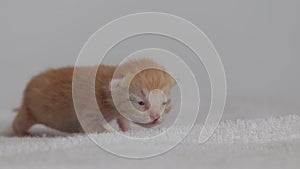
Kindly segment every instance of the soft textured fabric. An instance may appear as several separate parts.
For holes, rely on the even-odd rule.
[[[0,136],[0,168],[70,168],[127,168],[131,169],[136,168],[147,168],[151,169],[166,168],[245,168],[296,168],[300,167],[300,117],[296,115],[288,115],[283,116],[255,119],[233,120],[226,120],[221,122],[219,127],[209,141],[204,144],[198,144],[198,137],[201,125],[196,125],[190,134],[186,137],[184,141],[175,148],[164,154],[154,158],[139,160],[131,160],[119,157],[106,152],[97,146],[84,134],[68,135],[52,131],[55,135],[64,135],[55,137],[21,138],[4,136]],[[147,151],[148,146],[132,145],[121,139],[117,133],[92,134],[95,139],[104,144],[113,144],[116,148],[125,149],[129,151]],[[176,126],[169,134],[164,136],[161,141],[162,144],[168,144],[173,142],[175,138],[182,136],[187,126]],[[164,130],[164,129],[144,130],[135,131],[125,134],[133,136],[144,136],[156,134]],[[5,130],[4,123],[1,124],[2,130]],[[154,146],[160,146],[158,143]],[[5,121],[2,118],[1,122]],[[11,117],[6,118],[11,119]]]

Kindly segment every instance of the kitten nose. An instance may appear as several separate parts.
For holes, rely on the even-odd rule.
[[[154,113],[150,112],[150,117],[152,120],[156,120],[160,118],[160,114],[158,113]]]

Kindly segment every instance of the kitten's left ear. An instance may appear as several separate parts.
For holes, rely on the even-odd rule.
[[[177,85],[177,79],[175,80],[174,78],[171,78],[170,82],[169,80],[169,84],[163,87],[162,90],[166,92],[171,90],[171,89]]]
[[[112,79],[110,82],[109,87],[110,91],[115,88],[117,88],[121,86],[124,81],[124,78],[118,78],[116,79]]]

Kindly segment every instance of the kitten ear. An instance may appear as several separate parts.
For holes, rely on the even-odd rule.
[[[110,82],[110,84],[109,87],[110,85],[109,89],[112,90],[112,89],[120,87],[124,80],[124,78],[120,78],[116,79],[112,79]]]
[[[173,78],[173,82],[172,87],[176,86],[177,85],[177,81],[181,81],[180,80],[179,78]]]
[[[172,77],[171,87],[174,87],[178,85],[177,82],[180,81],[178,78],[174,78]]]

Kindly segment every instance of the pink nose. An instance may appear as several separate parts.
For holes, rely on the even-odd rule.
[[[150,117],[152,120],[156,120],[160,118],[160,115],[157,113],[150,113]]]

